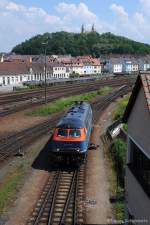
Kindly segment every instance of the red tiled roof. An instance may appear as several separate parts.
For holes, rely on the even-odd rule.
[[[142,86],[144,90],[145,96],[146,99],[149,112],[150,112],[150,72],[146,71],[145,72],[141,72],[143,73],[138,75],[140,76],[138,76],[135,84],[127,106],[125,112],[123,116],[122,121],[126,123],[127,122],[133,107],[136,100],[136,99],[141,87]]]
[[[0,63],[0,75],[15,75],[26,74],[30,74],[30,69],[32,69],[34,73],[43,73],[44,68],[44,64],[40,63],[28,63],[22,62],[18,63],[12,62],[2,62],[4,63]],[[50,71],[51,71],[51,65],[47,64],[47,70]]]
[[[13,75],[24,74],[28,74],[29,72],[29,68],[26,63],[21,62],[23,63],[8,62],[2,62],[4,63],[0,63],[0,75]]]
[[[147,102],[149,110],[150,112],[150,74],[141,74],[140,78],[141,77],[142,84],[144,89],[146,100],[147,98]]]

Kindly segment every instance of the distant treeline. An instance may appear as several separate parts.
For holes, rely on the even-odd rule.
[[[38,35],[14,47],[11,51],[20,54],[29,54],[38,55],[44,53],[44,47],[43,43],[46,43],[47,47],[47,54],[60,54],[62,55],[67,54],[71,54],[72,56],[85,55],[89,54],[95,57],[99,57],[102,54],[106,54],[110,53],[117,54],[150,54],[150,45],[141,43],[140,42],[136,42],[127,38],[119,36],[109,33],[100,34],[94,31],[95,32],[83,33],[74,33],[62,32],[50,33],[46,33],[42,35]]]

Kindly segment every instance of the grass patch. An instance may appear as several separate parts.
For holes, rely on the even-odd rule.
[[[126,143],[120,139],[116,138],[110,146],[109,142],[108,144],[105,144],[105,155],[107,168],[108,178],[110,183],[109,187],[110,197],[114,199],[113,203],[112,201],[112,206],[116,221],[117,220],[124,220],[125,216],[124,211],[125,203],[123,198],[119,199],[120,195],[124,197],[124,185],[125,165],[126,145]],[[117,170],[118,172],[118,183],[117,180]]]
[[[107,86],[103,86],[105,87],[99,89],[97,92],[99,95],[104,95],[108,94],[112,91],[112,87]]]
[[[88,101],[96,97],[97,93],[98,92],[95,91],[87,93],[80,95],[67,97],[65,98],[61,98],[53,102],[48,104],[45,106],[43,106],[28,113],[27,114],[27,115],[36,116],[46,116],[52,113],[55,113],[65,109],[66,108],[70,106],[75,102],[73,101]]]
[[[25,86],[19,87],[19,86],[14,88],[14,91],[18,92],[25,91],[35,90],[39,90],[42,89],[42,86],[33,85],[35,86],[31,85],[33,86]]]
[[[14,158],[10,165],[6,168],[3,170],[7,169],[7,172],[2,179],[0,183],[0,216],[3,216],[7,212],[9,208],[17,197],[19,192],[28,178],[30,174],[31,170],[31,166],[33,162],[49,138],[49,135],[46,135],[37,142],[29,147],[26,152],[24,156],[22,158],[18,157]]]
[[[129,100],[129,96],[126,96],[124,97],[118,101],[117,105],[112,114],[113,114],[113,118],[114,120],[118,120],[122,118],[123,115]]]
[[[124,183],[125,169],[126,153],[127,146],[126,142],[125,142],[121,139],[120,138],[116,138],[113,142],[110,149],[111,157],[114,163],[112,164],[114,164],[114,168],[118,176],[119,181],[119,185],[124,188]]]
[[[9,173],[0,185],[0,214],[2,214],[6,209],[10,202],[14,200],[14,196],[16,195],[19,190],[19,188],[23,180],[23,179],[27,172],[27,165],[23,162],[20,163],[20,164]]]
[[[27,113],[28,116],[47,116],[47,115],[61,111],[69,107],[76,101],[89,101],[96,97],[98,95],[104,95],[109,94],[112,90],[112,88],[107,86],[106,86],[96,91],[94,91],[79,95],[72,96],[63,98],[61,98],[53,102],[49,103],[45,106],[43,106],[39,108],[35,109],[30,112]]]
[[[125,205],[124,202],[120,201],[122,202],[116,202],[114,205],[114,210],[116,215],[116,219],[119,220],[124,220]]]
[[[126,152],[127,146],[125,142],[121,139],[120,138],[116,138],[110,147],[110,158],[112,162],[112,169],[114,172],[115,178],[116,176],[115,188],[113,191],[113,195],[116,196],[116,201],[113,204],[114,211],[116,216],[116,219],[121,220],[123,220],[125,216],[124,213],[124,208],[125,206],[124,199],[118,200],[117,199],[120,196],[124,196],[124,186],[125,170]],[[117,181],[118,179],[118,183]]]

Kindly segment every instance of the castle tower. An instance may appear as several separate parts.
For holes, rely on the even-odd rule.
[[[84,23],[83,25],[82,23],[81,29],[81,33],[84,33],[85,31]]]

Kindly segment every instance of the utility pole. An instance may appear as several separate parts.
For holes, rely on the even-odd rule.
[[[47,78],[46,77],[47,73],[46,75],[47,71],[47,64],[46,59],[47,47],[46,49],[48,42],[42,43],[43,46],[45,46],[44,53],[45,58],[44,63],[44,85],[45,89],[44,87],[45,97],[45,104],[47,104]]]

